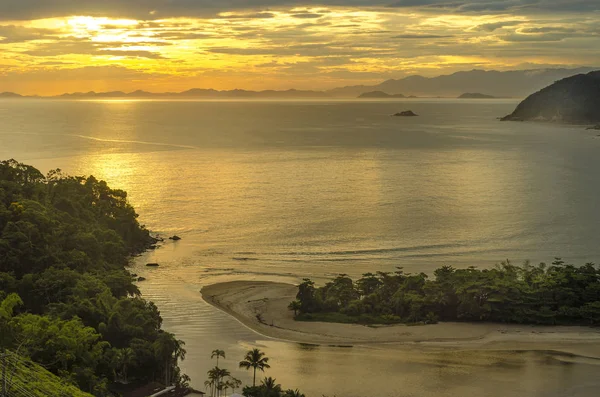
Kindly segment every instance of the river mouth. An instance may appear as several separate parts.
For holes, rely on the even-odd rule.
[[[483,395],[496,397],[515,396],[563,396],[556,391],[573,391],[577,397],[595,397],[594,385],[598,386],[596,376],[600,361],[593,357],[584,357],[589,344],[573,345],[570,353],[542,347],[534,351],[526,343],[515,348],[515,343],[482,349],[478,346],[449,346],[445,343],[303,343],[284,341],[257,333],[242,322],[205,301],[199,291],[205,286],[228,281],[230,276],[217,274],[211,277],[200,271],[180,270],[173,266],[162,268],[148,270],[148,280],[138,284],[144,296],[157,304],[164,319],[164,327],[186,340],[187,357],[181,366],[192,378],[192,386],[201,389],[206,372],[215,364],[210,358],[211,351],[217,348],[225,350],[227,355],[221,365],[229,369],[245,382],[251,382],[251,375],[237,368],[237,363],[248,349],[258,347],[269,355],[272,366],[264,375],[276,378],[278,382],[301,390],[310,396],[331,395],[368,396],[374,394],[388,396],[437,396],[441,395],[474,397]],[[256,280],[289,283],[295,281],[287,277],[274,277],[270,280],[257,275]],[[146,258],[140,256],[132,268],[144,271]],[[373,380],[366,384],[364,378]]]

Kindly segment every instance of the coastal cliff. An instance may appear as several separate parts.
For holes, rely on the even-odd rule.
[[[600,121],[600,71],[595,71],[587,74],[581,74],[563,79],[531,95],[518,105],[514,112],[501,120],[505,121],[541,121],[580,124],[596,123]]]

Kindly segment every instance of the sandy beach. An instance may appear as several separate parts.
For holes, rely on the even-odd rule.
[[[233,316],[248,327],[261,334],[272,338],[300,343],[343,346],[373,344],[387,344],[391,347],[412,347],[508,350],[537,350],[554,351],[600,359],[600,329],[574,326],[559,327],[495,324],[449,323],[421,326],[392,325],[375,327],[362,325],[295,321],[292,313],[287,307],[289,302],[295,299],[297,289],[295,285],[281,283],[254,281],[234,281],[206,286],[201,291],[203,297],[207,302]],[[258,320],[259,313],[262,321]]]

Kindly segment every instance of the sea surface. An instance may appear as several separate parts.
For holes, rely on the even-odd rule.
[[[138,284],[145,297],[156,302],[164,318],[165,328],[185,340],[188,354],[182,366],[198,389],[203,387],[212,349],[224,349],[228,355],[223,364],[246,383],[252,375],[236,368],[245,350],[257,346],[266,351],[273,367],[266,373],[288,388],[300,388],[308,397],[385,396],[516,397],[597,396],[600,368],[598,361],[546,352],[501,352],[421,349],[417,346],[401,350],[377,346],[332,347],[303,345],[270,339],[257,334],[201,300],[200,287],[216,282],[235,280],[265,280],[295,282],[306,276],[321,282],[342,272],[356,277],[365,272],[403,267],[406,272],[430,272],[442,265],[490,267],[503,260],[549,262],[559,256],[572,263],[600,262],[600,211],[597,204],[600,191],[600,138],[583,127],[529,123],[499,122],[496,118],[512,112],[517,100],[416,100],[388,101],[111,101],[0,100],[0,159],[14,158],[46,172],[57,167],[71,174],[92,174],[127,192],[147,228],[166,237],[176,234],[184,238],[178,242],[168,241],[157,250],[136,259],[132,270],[149,280]],[[411,109],[420,117],[390,117],[395,112]],[[156,261],[162,266],[151,270],[143,265]]]

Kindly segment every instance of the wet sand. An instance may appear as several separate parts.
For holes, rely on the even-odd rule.
[[[295,285],[281,283],[254,281],[234,281],[206,286],[201,291],[203,297],[207,302],[233,316],[248,327],[261,334],[276,339],[311,344],[343,346],[373,344],[388,344],[392,347],[417,347],[499,350],[517,351],[522,350],[553,351],[600,359],[600,328],[571,326],[567,327],[463,323],[441,323],[433,325],[415,326],[398,325],[384,326],[367,326],[351,324],[294,321],[293,312],[287,309],[288,303],[295,299],[297,289]]]

